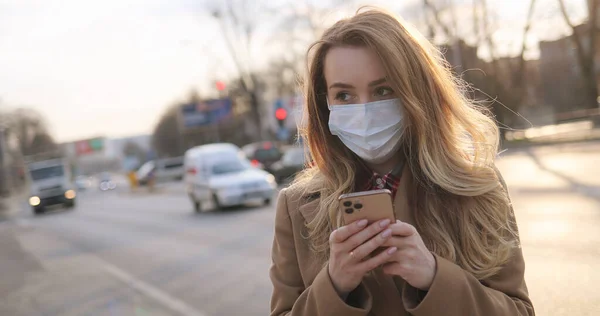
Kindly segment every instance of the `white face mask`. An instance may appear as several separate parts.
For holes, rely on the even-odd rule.
[[[330,106],[329,128],[332,134],[337,136],[346,146],[362,159],[370,163],[382,163],[388,160],[399,150],[402,133],[402,121],[403,117],[399,98],[387,100],[358,104]]]

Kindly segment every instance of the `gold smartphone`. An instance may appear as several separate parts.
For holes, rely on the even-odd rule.
[[[339,198],[340,211],[342,212],[344,225],[347,225],[357,220],[363,219],[367,219],[369,224],[384,219],[390,219],[391,223],[394,223],[396,219],[392,203],[391,191],[386,189],[379,190],[365,191],[346,194],[341,195]]]
[[[391,190],[384,189],[378,190],[366,191],[344,194],[339,197],[340,209],[343,215],[343,224],[347,225],[355,221],[363,219],[367,219],[368,225],[375,222],[386,219],[390,219],[390,224],[395,223],[396,220],[392,202]],[[381,247],[371,253],[367,258],[374,257],[386,249]]]

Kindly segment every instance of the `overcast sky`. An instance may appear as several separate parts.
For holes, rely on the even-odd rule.
[[[0,0],[0,107],[28,106],[39,110],[48,120],[56,140],[64,141],[96,136],[124,136],[150,133],[159,116],[167,105],[185,96],[192,87],[207,88],[215,74],[225,76],[233,69],[224,43],[221,38],[219,24],[205,10],[210,6],[206,1],[182,0],[102,0],[98,1],[76,0]],[[488,0],[489,6],[499,17],[499,30],[496,35],[505,50],[514,51],[519,26],[523,23],[528,1],[518,0]],[[540,20],[530,40],[535,41],[540,38],[557,37],[567,31],[556,17],[555,0],[538,0],[536,19]],[[421,0],[401,1],[370,1],[377,4],[387,3],[418,25]],[[263,27],[257,36],[253,50],[257,65],[264,64],[266,34],[268,27]],[[579,22],[586,14],[583,0],[568,0],[574,19]],[[467,14],[468,8],[462,10],[459,5],[459,15]],[[527,55],[535,57],[536,52],[533,48]],[[458,0],[466,4],[472,1]]]

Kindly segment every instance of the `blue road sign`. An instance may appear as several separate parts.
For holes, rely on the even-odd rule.
[[[181,109],[183,118],[184,127],[189,128],[205,126],[218,123],[230,115],[232,111],[232,104],[231,99],[227,98],[221,99],[200,101],[196,103],[184,104]]]

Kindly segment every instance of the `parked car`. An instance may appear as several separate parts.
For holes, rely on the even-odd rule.
[[[187,192],[196,212],[200,212],[205,203],[212,202],[216,209],[230,206],[241,205],[251,201],[260,201],[266,204],[270,204],[277,185],[274,176],[263,170],[254,167],[238,146],[225,143],[198,146],[188,150],[185,154],[184,162],[185,172],[184,180]]]
[[[136,174],[136,176],[140,185],[146,185],[151,177],[149,176],[154,176],[156,182],[175,181],[179,181],[183,179],[184,175],[183,157],[176,157],[174,158],[167,158],[149,161],[142,165]]]
[[[272,165],[278,161],[282,158],[283,154],[281,147],[278,143],[269,141],[263,141],[249,144],[243,147],[242,150],[246,156],[247,160],[248,158],[254,166],[262,168],[268,172],[272,172]]]
[[[28,167],[31,179],[31,194],[29,199],[29,203],[35,214],[39,214],[43,212],[47,206],[56,205],[60,204],[70,208],[75,206],[75,200],[76,194],[74,186],[71,181],[70,170],[64,160],[60,159],[51,159],[30,163]]]
[[[272,165],[272,170],[277,182],[281,183],[292,180],[295,175],[299,172],[304,169],[305,163],[305,152],[304,148],[298,147],[293,147],[286,150],[281,160],[277,162]]]

